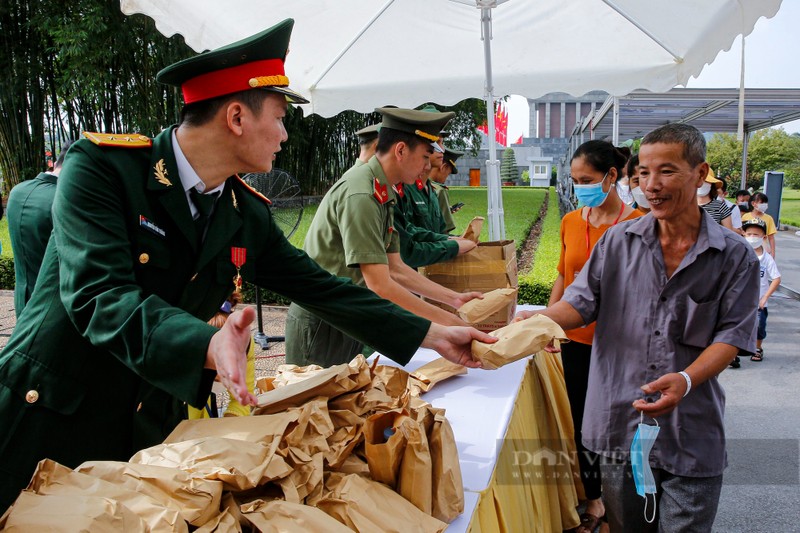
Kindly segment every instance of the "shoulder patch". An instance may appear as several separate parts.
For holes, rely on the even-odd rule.
[[[82,135],[98,146],[108,146],[128,148],[142,148],[152,146],[152,140],[144,135],[136,134],[113,134],[90,132],[84,132]]]
[[[256,197],[260,200],[270,206],[273,203],[267,197],[257,191],[249,185],[237,174],[233,176],[243,187],[247,191]]]

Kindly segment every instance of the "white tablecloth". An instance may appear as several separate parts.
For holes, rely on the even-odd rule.
[[[485,489],[489,484],[528,361],[527,357],[495,370],[470,369],[467,374],[455,377],[437,384],[431,391],[424,394],[421,398],[435,406],[446,409],[446,415],[452,426],[458,449],[465,492],[465,513],[452,523],[448,531],[466,531],[477,501],[477,493]],[[439,357],[438,353],[421,347],[404,369],[410,372]],[[542,306],[519,305],[517,311],[542,309]],[[381,357],[380,364],[399,366],[388,358]]]

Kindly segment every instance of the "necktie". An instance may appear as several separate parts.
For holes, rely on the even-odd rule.
[[[207,228],[214,206],[218,194],[202,194],[193,187],[190,191],[190,195],[195,206],[198,212],[198,215],[194,222],[198,239],[198,246],[203,242]]]

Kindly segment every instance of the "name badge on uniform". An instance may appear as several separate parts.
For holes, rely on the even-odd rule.
[[[152,222],[142,215],[140,215],[139,219],[140,227],[141,227],[153,233],[162,237],[165,237],[165,231]]]

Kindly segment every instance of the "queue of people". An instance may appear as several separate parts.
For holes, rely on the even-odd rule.
[[[186,414],[186,405],[203,408],[216,377],[244,408],[255,403],[247,367],[253,309],[227,313],[219,328],[207,323],[245,279],[292,299],[287,322],[287,362],[328,365],[346,362],[368,345],[404,365],[421,345],[432,348],[454,363],[477,368],[470,351],[471,341],[494,342],[494,338],[464,324],[458,317],[420,299],[419,294],[455,307],[482,295],[452,292],[416,273],[411,256],[443,261],[475,245],[453,238],[447,189],[438,186],[453,172],[459,153],[444,146],[442,132],[454,114],[383,107],[381,124],[357,132],[362,154],[323,198],[301,251],[293,247],[274,224],[267,201],[235,175],[240,172],[267,172],[288,135],[282,122],[288,105],[308,102],[292,90],[283,69],[293,22],[286,21],[247,39],[182,61],[160,71],[156,80],[181,88],[185,104],[179,123],[154,137],[91,134],[73,145],[63,162],[52,206],[52,229],[35,287],[0,358],[0,437],[0,511],[10,504],[45,456],[72,468],[90,459],[125,460],[139,449],[161,442]],[[586,499],[579,532],[593,531],[604,518],[613,531],[706,531],[714,522],[725,467],[724,394],[716,376],[741,353],[763,358],[760,341],[766,336],[767,300],[780,282],[765,195],[752,195],[752,212],[741,215],[743,237],[730,230],[730,207],[717,198],[717,180],[709,174],[703,135],[692,126],[671,123],[647,134],[634,158],[603,141],[590,141],[577,148],[569,168],[581,208],[563,217],[558,275],[545,314],[566,330],[571,341],[561,347]]]

